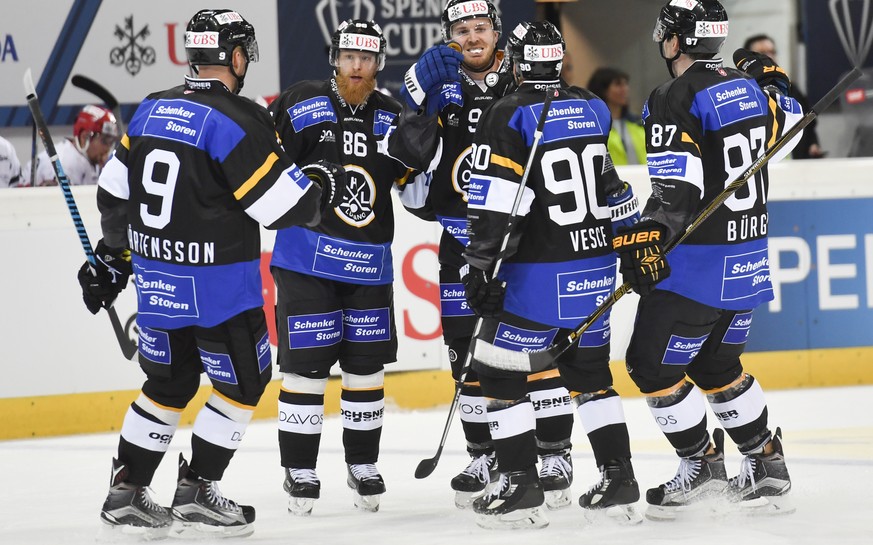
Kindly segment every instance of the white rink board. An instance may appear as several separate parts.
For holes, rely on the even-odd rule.
[[[0,382],[0,398],[138,389],[143,377],[137,365],[123,360],[105,313],[92,317],[82,305],[76,271],[85,258],[59,188],[51,187],[0,190],[0,246],[4,251],[3,265],[0,269],[0,352],[5,369],[4,381]],[[437,266],[435,250],[440,234],[438,226],[421,221],[396,206],[395,273],[395,308],[400,346],[398,360],[389,370],[449,369],[447,355],[438,332],[439,316],[432,297],[436,295]],[[873,159],[837,159],[805,162],[787,161],[771,168],[770,200],[873,197]],[[623,360],[637,297],[632,293],[617,303],[613,312],[612,360]],[[72,188],[93,244],[101,237],[95,199],[96,187],[76,187]],[[649,193],[644,167],[618,167],[622,177],[632,183],[643,204]],[[122,322],[132,315],[135,305],[134,289],[127,289],[116,304]],[[265,230],[264,250],[270,250],[273,238]],[[404,278],[403,262],[409,258],[412,264]],[[431,301],[421,298],[422,290],[430,290]],[[414,339],[413,329],[426,340]],[[432,245],[430,250],[417,248],[422,245]]]

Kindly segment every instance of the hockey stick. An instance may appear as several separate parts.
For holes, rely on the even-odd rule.
[[[545,350],[527,353],[515,352],[483,342],[477,343],[476,348],[482,348],[475,353],[478,360],[488,362],[489,366],[501,369],[531,373],[543,370],[568,349],[623,296],[631,291],[630,283],[625,282],[605,300],[570,334]],[[664,252],[668,253],[685,240],[731,196],[768,163],[773,156],[794,138],[855,81],[861,74],[860,69],[856,67],[845,76],[806,114],[786,133],[778,140],[739,177],[727,186],[694,218],[681,235],[666,245]]]
[[[547,92],[533,137],[532,144],[512,207],[503,232],[503,237],[491,278],[496,278],[505,256],[512,230],[527,182],[528,177],[543,131],[545,121],[553,98],[558,95],[558,90]],[[438,448],[434,456],[420,461],[414,473],[415,478],[420,479],[428,477],[435,469],[444,447],[454,416],[459,404],[461,389],[472,362],[476,338],[480,331],[484,320],[480,315],[476,321],[469,348],[458,380],[455,385],[454,395]]]
[[[104,87],[92,79],[82,75],[77,74],[72,77],[71,82],[74,86],[91,93],[97,97],[113,112],[119,127],[119,133],[123,134],[125,129],[121,114],[121,109],[118,101],[115,96]]]
[[[28,106],[49,158],[52,163],[62,191],[88,261],[94,266],[96,259],[88,235],[71,191],[69,181],[63,169],[41,110],[32,78],[30,69],[26,69],[23,80]],[[110,318],[114,332],[125,359],[131,359],[136,355],[138,348],[136,344],[130,340],[121,324],[114,307],[107,307],[107,312]]]

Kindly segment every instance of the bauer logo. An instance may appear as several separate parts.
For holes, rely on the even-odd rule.
[[[378,37],[360,34],[341,34],[339,42],[339,49],[349,49],[360,50],[379,53],[381,44]]]
[[[448,16],[449,20],[453,22],[459,19],[469,17],[480,15],[487,16],[489,11],[487,2],[481,1],[471,1],[455,5],[449,9]]]
[[[185,37],[185,48],[218,48],[219,46],[218,32],[186,32]]]

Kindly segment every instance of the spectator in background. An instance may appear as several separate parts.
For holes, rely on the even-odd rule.
[[[67,138],[57,146],[58,157],[71,185],[96,185],[101,169],[108,159],[120,136],[117,122],[112,112],[105,108],[93,105],[87,105],[79,113],[73,127],[73,138]],[[45,150],[37,156],[36,183],[28,180],[26,185],[43,186],[57,185],[54,168]],[[29,163],[24,173],[29,177],[31,169]]]
[[[820,147],[816,129],[817,121],[813,120],[804,130],[802,138],[792,152],[792,159],[813,159],[822,158],[827,154]],[[774,40],[766,34],[757,34],[746,39],[742,48],[766,55],[772,59],[774,63],[779,64]],[[797,100],[805,113],[811,109],[807,98],[794,81],[792,81],[789,96]]]
[[[15,150],[11,143],[3,137],[0,137],[0,188],[7,187],[17,187],[21,181],[21,170],[20,163]]]
[[[608,139],[608,150],[615,165],[646,164],[645,131],[640,119],[629,113],[628,103],[629,89],[629,76],[620,70],[614,68],[606,67],[597,69],[591,77],[588,83],[588,89],[602,99],[607,105],[610,111],[612,119],[612,125]]]

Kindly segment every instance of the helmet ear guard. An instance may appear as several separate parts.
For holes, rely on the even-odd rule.
[[[375,53],[377,61],[377,72],[382,70],[385,66],[387,41],[380,26],[373,21],[358,19],[350,19],[341,23],[332,36],[329,54],[329,61],[331,66],[338,67],[338,59],[340,50],[354,50]]]

